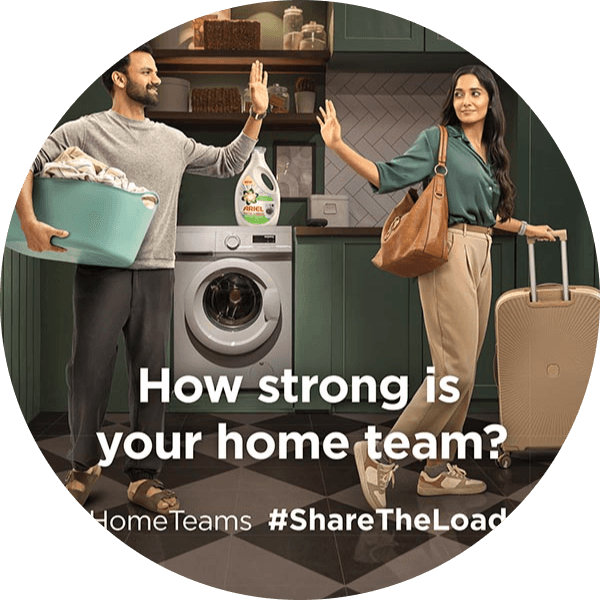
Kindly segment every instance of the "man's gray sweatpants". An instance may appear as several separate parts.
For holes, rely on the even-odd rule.
[[[161,380],[161,368],[167,367],[166,346],[170,329],[174,274],[173,269],[136,270],[78,265],[74,279],[73,306],[74,317],[72,355],[67,368],[69,422],[72,446],[70,456],[73,468],[84,470],[96,465],[103,456],[96,434],[101,429],[106,412],[121,330],[124,335],[129,382],[129,411],[131,432],[146,432],[155,446],[155,433],[164,431],[165,404],[161,403],[160,390],[149,390],[148,403],[140,404],[140,368],[148,368],[149,381]],[[153,477],[160,471],[161,463],[154,451],[148,457],[141,460],[126,459],[125,470],[131,481]]]

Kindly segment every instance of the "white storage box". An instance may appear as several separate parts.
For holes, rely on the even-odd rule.
[[[327,219],[327,227],[349,227],[350,223],[349,206],[348,197],[344,196],[324,195],[310,195],[308,203],[308,219]]]
[[[152,110],[159,111],[189,112],[190,81],[182,78],[168,77],[161,77],[161,84],[158,90],[159,102]]]

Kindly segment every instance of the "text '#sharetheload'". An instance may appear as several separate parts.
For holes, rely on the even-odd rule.
[[[418,513],[413,515],[403,512],[402,508],[388,508],[378,509],[373,513],[322,513],[312,507],[291,509],[281,508],[274,508],[269,515],[268,527],[272,531],[353,531],[358,530],[363,532],[376,531],[405,531],[438,532],[471,530],[480,532],[494,529],[507,518],[506,508],[502,507],[499,512],[486,515],[480,513],[468,514],[458,513],[444,519],[437,507],[429,513]]]

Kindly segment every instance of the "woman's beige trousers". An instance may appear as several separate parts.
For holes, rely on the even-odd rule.
[[[434,271],[419,277],[418,281],[424,319],[436,380],[435,403],[427,402],[427,386],[425,380],[397,420],[390,432],[403,432],[414,444],[414,434],[426,431],[437,436],[443,432],[461,432],[465,421],[474,386],[477,364],[487,327],[491,298],[491,235],[450,227],[448,234],[450,249],[448,262]],[[443,392],[438,389],[439,379],[446,376],[456,376],[459,382],[451,385],[461,394],[456,402],[448,403],[436,399]]]

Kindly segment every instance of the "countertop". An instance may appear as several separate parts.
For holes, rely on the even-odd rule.
[[[306,237],[310,236],[333,237],[380,237],[382,229],[381,227],[320,227],[298,226],[294,228],[296,235]]]
[[[296,226],[294,229],[297,237],[374,237],[381,238],[382,227],[320,227]],[[501,237],[516,237],[516,233],[511,233],[500,230],[494,230],[493,235]]]

